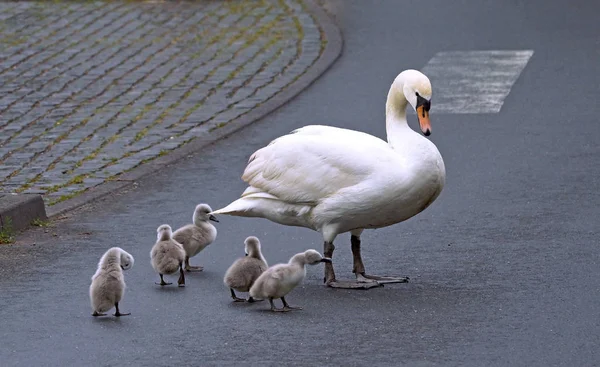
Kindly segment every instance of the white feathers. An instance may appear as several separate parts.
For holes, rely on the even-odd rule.
[[[101,258],[98,264],[97,270],[92,277],[92,281],[89,290],[91,305],[94,316],[101,316],[107,311],[114,307],[116,308],[115,316],[128,315],[119,313],[118,304],[123,297],[126,287],[123,274],[123,270],[131,269],[135,261],[133,256],[119,247],[113,247],[106,251]]]
[[[332,242],[337,234],[359,229],[384,227],[406,220],[423,210],[437,198],[445,183],[445,168],[441,155],[433,143],[411,129],[407,124],[405,110],[408,103],[416,103],[416,93],[431,97],[430,83],[426,76],[416,70],[407,70],[398,75],[391,87],[387,103],[386,125],[388,142],[366,133],[341,128],[318,125],[309,125],[278,138],[252,154],[242,176],[248,186],[240,198],[212,213],[251,217],[262,217],[283,225],[300,226],[320,231],[327,242]]]

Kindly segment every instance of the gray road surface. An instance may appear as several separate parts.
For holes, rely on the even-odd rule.
[[[1,353],[3,366],[128,365],[243,365],[448,366],[579,366],[599,364],[600,254],[597,235],[600,167],[598,160],[600,76],[597,16],[600,6],[584,1],[410,1],[350,1],[331,5],[345,33],[346,51],[332,70],[292,102],[255,125],[140,183],[136,189],[78,213],[53,227],[30,232],[20,238],[21,245],[0,248]],[[305,229],[285,227],[264,220],[220,217],[218,240],[191,263],[205,265],[205,272],[190,275],[186,289],[156,287],[148,256],[157,226],[165,222],[177,227],[190,221],[194,205],[203,200],[218,208],[235,198],[245,188],[239,177],[250,154],[274,138],[306,123],[323,123],[357,129],[384,137],[384,103],[390,82],[403,68],[423,68],[437,52],[451,50],[535,50],[497,114],[432,113],[433,139],[446,161],[447,185],[441,196],[427,211],[400,225],[365,233],[363,243],[366,268],[373,273],[409,275],[412,282],[366,291],[333,290],[322,286],[322,267],[310,267],[305,284],[288,296],[291,304],[305,306],[303,311],[281,314],[267,312],[267,304],[232,304],[221,277],[234,258],[243,255],[243,239],[250,234],[260,236],[269,263],[285,261],[294,253],[312,247],[322,250],[320,234]],[[120,245],[136,256],[136,266],[125,275],[129,288],[121,308],[133,314],[126,318],[92,319],[86,291],[100,254],[113,245]],[[339,277],[352,275],[349,235],[338,236],[334,259]]]

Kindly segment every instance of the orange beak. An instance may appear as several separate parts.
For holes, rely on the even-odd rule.
[[[417,114],[420,125],[421,130],[425,136],[429,136],[431,133],[431,126],[429,117],[429,113],[422,104],[416,108],[416,110]]]

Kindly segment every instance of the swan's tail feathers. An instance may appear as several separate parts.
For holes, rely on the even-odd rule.
[[[236,200],[225,207],[214,211],[210,214],[221,214],[248,217],[262,217],[263,215],[264,208],[261,209],[261,206],[259,202],[262,199],[278,199],[272,195],[263,192],[251,193],[244,192],[244,193],[240,199]]]
[[[286,225],[300,226],[313,228],[307,220],[307,216],[311,210],[312,206],[301,204],[294,204],[286,203],[267,193],[261,192],[246,194],[241,198],[231,203],[225,207],[214,211],[210,214],[220,214],[244,217],[256,217],[265,218],[274,222]]]
[[[247,201],[242,199],[238,199],[225,207],[217,210],[211,211],[213,212],[209,214],[221,214],[237,216],[246,216],[245,213],[252,209],[248,205]]]

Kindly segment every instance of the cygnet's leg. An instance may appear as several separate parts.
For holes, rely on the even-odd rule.
[[[246,300],[242,298],[237,297],[233,288],[230,288],[231,294],[231,296],[234,302],[246,302]],[[248,301],[248,302],[252,302],[254,301],[250,301],[251,297],[250,298]]]
[[[283,308],[284,311],[297,310],[302,310],[302,307],[294,306],[290,306],[286,301],[284,297],[281,297],[282,302],[284,307]]]
[[[155,281],[155,284],[163,286],[167,285],[171,285],[173,283],[168,283],[164,281],[163,276],[163,274],[159,274],[160,276],[161,281],[160,283],[156,283]]]
[[[120,313],[118,305],[118,302],[116,302],[115,305],[116,312],[113,315],[117,317],[131,315],[131,313]]]
[[[183,287],[181,286],[185,286],[185,278],[183,266],[183,263],[181,263],[180,266],[180,276],[178,280],[178,286]]]
[[[203,271],[203,267],[201,266],[191,266],[189,263],[189,256],[186,256],[185,263],[185,270],[189,272],[196,271]]]
[[[324,280],[327,286],[334,288],[353,289],[368,289],[381,286],[381,285],[375,282],[368,283],[364,282],[343,280],[341,281],[336,280],[334,271],[332,263],[325,263],[325,278]],[[334,249],[335,249],[333,243],[326,241],[324,245],[324,257],[332,258]]]
[[[275,311],[280,312],[284,311],[283,308],[281,309],[276,308],[273,301],[273,298],[269,297],[270,307],[271,305],[271,311]]]
[[[351,238],[351,245],[353,256],[353,273],[355,273],[357,281],[361,283],[376,283],[381,285],[385,284],[394,283],[403,283],[409,281],[409,277],[397,277],[381,276],[369,275],[365,274],[365,269],[364,265],[362,261],[360,245],[361,245],[360,235],[362,231],[352,231]]]
[[[104,316],[107,314],[103,313],[100,313],[96,311],[94,311],[92,315],[93,316],[95,317],[100,316]]]

